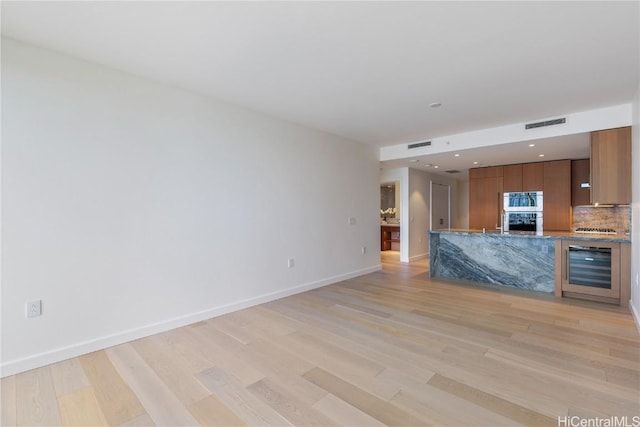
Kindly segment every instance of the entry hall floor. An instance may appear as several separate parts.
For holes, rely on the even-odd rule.
[[[499,426],[504,425],[558,425],[558,417],[605,418],[626,416],[629,424],[640,414],[640,339],[630,313],[615,307],[579,301],[560,300],[429,280],[427,259],[406,265],[398,262],[398,253],[382,253],[383,271],[377,272],[2,379],[2,425],[296,425],[348,426],[409,425]]]

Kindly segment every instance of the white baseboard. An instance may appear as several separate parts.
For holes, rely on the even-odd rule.
[[[429,253],[423,253],[425,254],[420,254],[409,258],[409,262],[412,262],[427,258],[429,257]]]
[[[173,318],[89,340],[58,348],[45,352],[6,362],[0,365],[0,378],[12,375],[110,347],[208,319],[253,306],[268,302],[363,275],[381,270],[381,263],[370,267],[304,284],[278,291],[193,313]]]
[[[637,308],[634,306],[632,301],[630,299],[629,304],[629,306],[631,313],[636,325],[636,327],[640,335],[640,313],[639,313]]]

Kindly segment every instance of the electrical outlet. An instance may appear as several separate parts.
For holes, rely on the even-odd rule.
[[[364,256],[366,253],[366,246],[362,246],[361,251]]]
[[[31,318],[40,316],[42,313],[42,305],[41,300],[34,300],[32,301],[27,301],[26,303],[25,310],[26,308],[26,313],[25,313],[27,318]]]
[[[289,258],[287,263],[288,267],[289,268],[293,268],[294,266],[294,260],[293,258]]]

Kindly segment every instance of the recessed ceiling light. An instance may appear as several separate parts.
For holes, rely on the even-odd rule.
[[[476,165],[479,163],[476,161],[474,161],[473,164]]]
[[[420,161],[417,159],[410,159],[409,161],[413,163],[416,163]]]
[[[535,147],[535,144],[532,143],[527,146],[531,147]]]
[[[457,153],[453,155],[456,157],[459,157],[461,155]]]
[[[434,168],[438,168],[437,164],[436,166],[435,164]]]
[[[539,154],[539,157],[544,157],[544,154]]]
[[[426,164],[423,166],[427,167],[431,167],[434,165],[430,164]]]
[[[429,105],[432,108],[437,108],[441,106],[442,104],[439,102],[434,102]]]

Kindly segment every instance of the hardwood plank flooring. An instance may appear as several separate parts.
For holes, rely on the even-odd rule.
[[[2,379],[2,426],[62,425],[163,426],[169,425],[274,426],[348,425],[353,426],[408,425],[496,426],[501,425],[558,425],[558,417],[629,417],[640,416],[640,338],[629,311],[608,305],[429,279],[427,259],[405,265],[398,261],[398,253],[391,251],[380,254],[384,270],[331,285]]]

